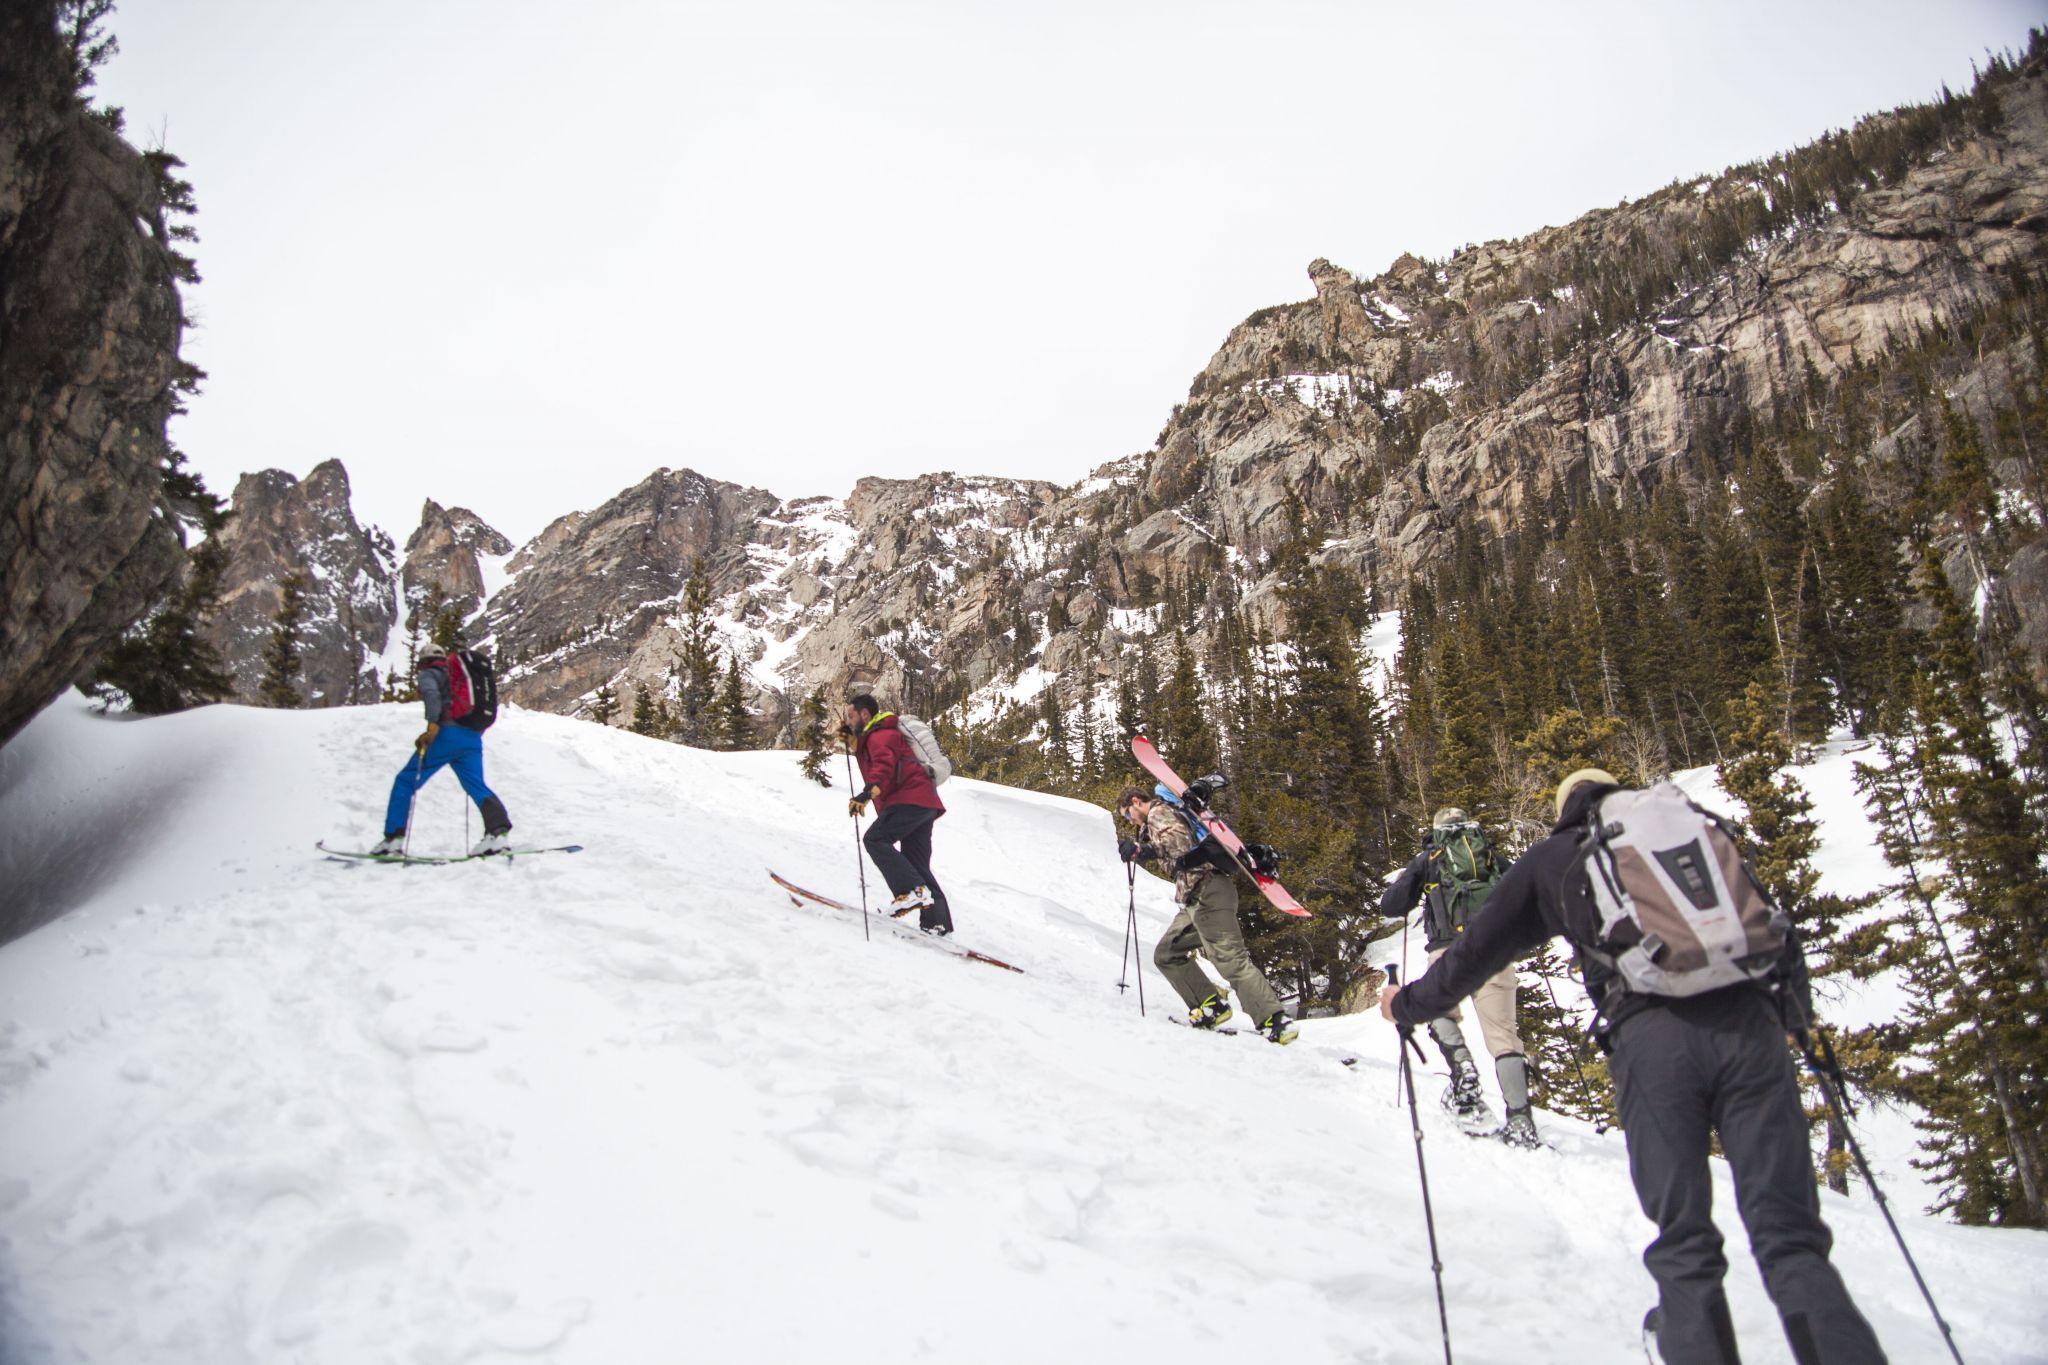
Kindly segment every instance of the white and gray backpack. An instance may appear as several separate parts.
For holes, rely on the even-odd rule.
[[[898,727],[906,736],[922,767],[935,786],[943,784],[952,774],[952,764],[942,751],[932,730],[926,722],[914,716],[898,713],[897,718]]]
[[[1618,790],[1603,797],[1589,814],[1579,853],[1598,920],[1588,950],[1611,965],[1628,989],[1653,996],[1684,997],[1769,977],[1782,960],[1790,928],[1789,918],[1765,894],[1724,822],[1691,801],[1677,785],[1667,782],[1642,790]]]

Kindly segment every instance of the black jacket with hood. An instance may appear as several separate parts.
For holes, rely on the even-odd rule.
[[[1483,905],[1439,961],[1395,997],[1392,1011],[1398,1023],[1416,1027],[1448,1014],[1500,970],[1558,935],[1572,941],[1588,993],[1599,1008],[1594,1035],[1602,1041],[1630,1016],[1665,999],[1622,989],[1617,973],[1587,952],[1580,936],[1599,923],[1588,882],[1577,862],[1589,808],[1617,788],[1613,784],[1583,783],[1572,790],[1552,833],[1529,848],[1509,869]],[[1794,999],[1804,1005],[1806,973],[1796,939],[1788,942],[1782,976],[1792,984]],[[1724,990],[1759,989],[1747,983]]]

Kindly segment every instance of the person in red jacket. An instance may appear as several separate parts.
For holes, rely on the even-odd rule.
[[[860,767],[864,786],[849,802],[849,815],[860,817],[871,799],[879,813],[861,841],[895,897],[888,908],[891,915],[900,918],[914,909],[920,912],[920,929],[936,936],[950,935],[954,927],[945,895],[931,872],[932,826],[945,809],[928,772],[891,712],[881,710],[873,695],[859,694],[850,699],[840,728]]]

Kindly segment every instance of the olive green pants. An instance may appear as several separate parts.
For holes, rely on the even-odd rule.
[[[1193,900],[1180,910],[1155,948],[1154,964],[1191,1010],[1216,989],[1194,959],[1198,953],[1207,959],[1235,993],[1240,1007],[1254,1024],[1261,1024],[1281,1008],[1278,997],[1249,958],[1238,917],[1239,897],[1233,878],[1213,872],[1198,882]]]

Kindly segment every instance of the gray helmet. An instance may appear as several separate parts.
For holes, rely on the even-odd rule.
[[[1467,823],[1469,818],[1463,809],[1456,807],[1446,807],[1437,811],[1433,820],[1433,826],[1438,829],[1446,829]]]

